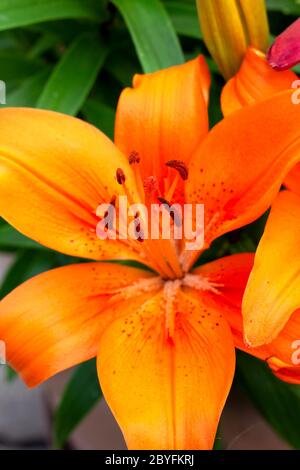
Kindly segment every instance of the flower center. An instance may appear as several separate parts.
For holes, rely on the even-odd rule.
[[[141,158],[137,151],[132,151],[128,159],[133,171],[141,205],[134,202],[127,180],[126,175],[122,168],[116,169],[116,180],[123,190],[127,198],[128,210],[139,205],[143,206],[141,210],[137,210],[132,214],[134,226],[135,237],[130,236],[124,236],[124,232],[128,229],[129,223],[123,225],[123,233],[120,229],[114,228],[116,235],[120,235],[123,240],[146,259],[148,264],[166,280],[182,279],[185,273],[189,270],[196,255],[182,256],[185,250],[186,236],[185,230],[186,224],[183,203],[183,182],[188,179],[188,168],[182,160],[170,160],[166,162],[159,176],[153,175],[145,176],[141,170],[145,171],[145,167],[141,165]],[[114,209],[120,213],[118,205],[118,199],[114,199]],[[156,230],[153,236],[153,226]],[[108,230],[108,223],[104,228]]]
[[[211,292],[218,295],[223,285],[212,281],[208,278],[200,274],[194,274],[188,273],[180,279],[170,280],[165,280],[158,276],[137,281],[131,285],[120,289],[120,290],[114,294],[119,294],[114,297],[115,301],[124,300],[137,297],[145,293],[155,295],[160,292],[162,293],[162,297],[161,308],[163,309],[165,316],[165,324],[166,336],[170,341],[174,336],[176,313],[178,309],[178,295],[181,289],[190,288],[200,292]]]

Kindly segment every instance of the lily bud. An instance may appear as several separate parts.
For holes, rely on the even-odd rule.
[[[271,66],[275,69],[280,71],[288,69],[292,67],[300,62],[300,17],[295,22],[290,25],[284,32],[279,35],[270,48],[268,52],[267,58]]]
[[[266,8],[264,0],[227,0],[196,0],[197,4],[200,23],[206,45],[225,79],[227,80],[237,73],[245,55],[249,45],[265,52],[268,46],[269,29]]]

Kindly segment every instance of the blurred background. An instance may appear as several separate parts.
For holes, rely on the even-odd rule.
[[[135,73],[150,72],[178,63],[202,53],[206,56],[212,73],[212,88],[209,112],[211,127],[221,119],[219,96],[224,83],[203,42],[194,0],[0,0],[0,54],[1,106],[25,106],[50,109],[77,116],[95,125],[112,139],[116,104],[121,90],[130,84]],[[0,449],[36,448],[121,449],[125,448],[122,436],[102,398],[97,379],[94,360],[59,375],[37,389],[28,390],[8,365],[0,365]],[[260,361],[239,354],[236,380],[222,418],[215,448],[232,449],[275,449],[300,448],[300,392],[298,387],[280,383]],[[46,270],[74,262],[75,259],[53,252],[28,239],[0,220],[0,268],[1,272],[0,299],[26,279]],[[255,251],[265,220],[260,220],[243,232],[223,237],[214,247],[216,256],[242,251]],[[276,36],[300,15],[300,2],[296,0],[267,0],[271,36]],[[235,242],[232,249],[229,237],[233,237]]]

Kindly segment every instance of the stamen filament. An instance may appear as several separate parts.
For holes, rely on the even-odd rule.
[[[129,159],[129,164],[133,167],[133,171],[134,173],[137,186],[140,197],[143,203],[145,202],[145,194],[143,182],[140,170],[140,157],[138,153],[134,151],[130,154]]]
[[[176,296],[181,285],[181,280],[176,280],[174,281],[167,281],[164,286],[164,297],[166,312],[166,321],[165,325],[166,329],[166,334],[168,339],[174,337],[175,325],[175,308]]]
[[[172,200],[173,197],[180,177],[178,173],[177,173],[172,183],[168,189],[166,193],[165,197],[168,201]]]

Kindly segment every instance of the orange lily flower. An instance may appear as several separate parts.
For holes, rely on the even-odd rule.
[[[279,361],[276,352],[268,361],[276,375],[292,383],[300,383],[300,369],[299,362],[295,356],[295,348],[300,345],[299,314],[300,303],[297,291],[300,285],[300,279],[298,275],[300,265],[298,251],[300,228],[299,224],[300,216],[300,167],[299,162],[289,173],[283,183],[290,191],[280,192],[272,205],[271,213],[255,256],[254,266],[247,284],[243,301],[243,314],[245,342],[255,348],[254,351],[267,351],[272,344],[282,340],[282,352],[285,348],[285,353]],[[298,79],[297,75],[289,70],[278,72],[274,70],[268,62],[264,54],[253,48],[249,48],[239,71],[225,86],[222,93],[222,106],[223,112],[226,116],[239,109],[268,99],[292,87]],[[297,149],[298,143],[297,138],[285,152],[293,152]]]
[[[0,303],[0,338],[6,342],[8,360],[29,386],[34,386],[63,370],[97,355],[99,378],[104,395],[122,430],[129,449],[208,449],[212,447],[218,422],[233,379],[235,363],[234,343],[244,349],[241,328],[241,299],[253,261],[253,254],[242,254],[221,259],[194,269],[194,263],[202,250],[188,251],[173,240],[99,240],[96,235],[97,218],[96,210],[101,202],[108,203],[120,195],[126,195],[130,201],[150,204],[159,197],[170,202],[205,203],[205,249],[217,237],[251,222],[264,213],[274,199],[286,174],[299,158],[293,144],[298,139],[300,108],[292,105],[289,91],[235,112],[208,132],[207,104],[209,76],[204,60],[200,57],[183,65],[135,78],[133,88],[124,90],[118,104],[114,144],[97,129],[75,118],[44,110],[7,108],[0,110],[0,214],[19,231],[52,249],[95,261],[56,269],[33,278],[17,288]],[[285,336],[265,347],[246,350],[276,365],[282,377],[288,376],[285,365]],[[115,264],[110,260],[134,260],[144,263],[150,270]]]

